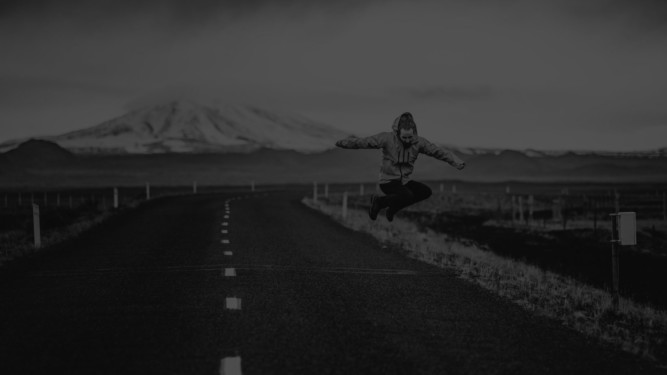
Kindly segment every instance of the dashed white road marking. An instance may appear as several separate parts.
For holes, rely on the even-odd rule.
[[[224,239],[220,242],[224,244],[228,244],[231,242],[227,239]]]
[[[224,229],[220,232],[223,234],[228,234],[228,230]]]
[[[227,226],[230,224],[227,222],[223,222],[222,224],[223,226]]]
[[[236,269],[234,268],[225,268],[224,271],[224,276],[227,277],[236,277]]]
[[[241,359],[240,355],[235,357],[226,357],[221,360],[219,375],[242,375],[241,368]]]
[[[231,256],[233,255],[232,251],[224,251],[223,255],[224,254],[226,256]]]
[[[224,218],[225,219],[229,219],[229,215],[224,215],[223,219]]]
[[[236,297],[227,297],[226,300],[226,308],[229,310],[241,310],[241,299]]]

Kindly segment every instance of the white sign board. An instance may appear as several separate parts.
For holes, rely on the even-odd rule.
[[[618,212],[618,238],[621,245],[637,245],[636,232],[636,212]]]

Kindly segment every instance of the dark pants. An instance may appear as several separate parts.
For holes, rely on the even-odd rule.
[[[428,198],[432,195],[432,190],[425,184],[415,181],[409,181],[407,184],[403,185],[400,180],[397,180],[379,185],[381,190],[387,195],[379,197],[380,209],[387,207],[390,212],[395,213],[401,209]]]

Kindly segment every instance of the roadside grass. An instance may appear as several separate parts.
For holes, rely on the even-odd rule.
[[[20,257],[37,252],[66,240],[74,238],[91,228],[101,223],[111,215],[111,211],[102,211],[97,214],[98,215],[83,217],[68,225],[54,230],[48,231],[42,234],[40,248],[35,248],[34,243],[34,237],[22,231],[11,231],[0,234],[0,266],[7,262]]]
[[[301,201],[307,206],[327,214],[345,226],[354,230],[366,232],[377,238],[380,242],[400,247],[409,256],[437,266],[454,270],[461,278],[471,281],[508,299],[530,311],[559,321],[563,324],[587,335],[664,366],[667,362],[667,312],[637,303],[621,297],[618,310],[613,309],[611,294],[607,291],[595,288],[573,279],[516,260],[508,259],[470,244],[463,244],[442,233],[437,233],[430,229],[421,230],[417,224],[397,217],[391,224],[379,217],[377,221],[370,221],[365,210],[349,208],[345,219],[343,219],[340,205],[335,206],[305,198]]]
[[[111,209],[92,209],[80,214],[72,220],[68,220],[67,224],[58,223],[50,228],[46,227],[42,227],[41,240],[41,248],[35,248],[32,227],[28,230],[17,229],[5,231],[0,233],[0,267],[4,264],[23,256],[35,253],[67,240],[75,238],[90,229],[100,224],[105,221],[117,212]],[[135,208],[140,202],[131,202],[125,206],[121,210],[128,208]]]

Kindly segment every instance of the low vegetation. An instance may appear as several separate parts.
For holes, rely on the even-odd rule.
[[[462,240],[424,226],[414,220],[405,220],[409,215],[398,216],[391,224],[381,218],[376,221],[369,221],[365,207],[349,208],[345,220],[339,204],[329,204],[322,200],[314,202],[310,199],[303,199],[304,204],[321,211],[352,229],[369,233],[387,245],[397,246],[409,256],[445,268],[450,268],[464,278],[496,293],[531,311],[560,321],[567,326],[649,360],[667,365],[667,315],[665,311],[641,304],[627,298],[621,298],[618,310],[613,307],[610,293],[606,290],[592,286],[569,276],[559,274],[522,261],[503,256],[479,247],[474,242]]]
[[[52,208],[40,214],[41,246],[36,248],[35,243],[32,212],[25,209],[1,212],[0,216],[2,220],[0,234],[0,265],[20,257],[37,252],[68,239],[74,238],[89,229],[101,223],[114,213],[111,209],[88,205],[72,209],[66,208]]]

